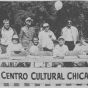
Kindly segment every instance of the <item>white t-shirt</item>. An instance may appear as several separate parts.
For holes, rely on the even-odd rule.
[[[62,35],[65,39],[65,41],[74,41],[74,43],[75,45],[78,37],[78,31],[76,27],[72,26],[70,28],[66,27],[65,26],[62,30]]]
[[[24,51],[24,49],[22,45],[20,43],[16,44],[10,43],[7,48],[7,54],[10,55],[11,55],[12,51]]]
[[[2,38],[1,39],[1,44],[6,45],[8,45],[11,41],[12,37],[14,33],[14,32],[12,28],[9,28],[9,30],[4,29],[4,26],[1,31]]]
[[[88,52],[88,44],[84,42],[84,44],[80,45],[82,44],[77,44],[74,49],[75,50],[81,51],[84,52]]]
[[[56,40],[56,38],[53,32],[49,30],[48,32],[42,31],[39,33],[39,43],[42,44],[42,47],[45,47],[49,49],[53,49],[54,45],[52,39]],[[51,36],[52,36],[52,38],[48,37]]]
[[[65,42],[66,41],[73,41],[73,37],[72,34],[71,29],[67,29],[66,34]]]
[[[66,45],[60,46],[58,45],[60,44],[56,45],[53,51],[53,56],[56,56],[65,55],[66,52],[69,51],[68,47]]]

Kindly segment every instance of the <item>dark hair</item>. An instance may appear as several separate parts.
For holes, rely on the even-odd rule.
[[[36,37],[33,38],[34,41],[34,38],[37,38],[39,41],[39,39],[40,38]]]
[[[3,19],[3,24],[6,22],[11,22],[7,19],[5,19],[4,21]]]
[[[12,42],[13,40],[17,40],[19,44],[19,40],[18,38],[12,38]]]
[[[33,43],[34,39],[35,38],[39,40],[39,38],[38,37],[34,37],[32,40]]]

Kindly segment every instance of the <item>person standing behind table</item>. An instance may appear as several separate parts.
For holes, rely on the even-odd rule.
[[[54,40],[56,40],[56,36],[54,34],[49,28],[49,24],[48,23],[44,23],[43,25],[43,29],[45,29],[39,33],[39,42],[42,46],[44,51],[52,51],[54,46],[53,41]]]
[[[21,28],[20,35],[19,35],[21,43],[22,43],[23,47],[27,48],[28,47],[32,45],[32,41],[34,36],[37,35],[35,33],[35,29],[36,28],[32,27],[32,23],[33,19],[32,20],[29,16],[25,21],[25,26]]]
[[[1,46],[2,54],[6,53],[6,49],[8,46],[8,45],[11,41],[14,34],[17,34],[15,30],[14,29],[10,27],[10,23],[8,19],[4,19],[6,20],[3,20],[3,24],[4,24],[2,28],[0,30],[0,34],[1,42]]]
[[[62,37],[63,35],[65,39],[65,43],[68,47],[71,52],[74,48],[75,47],[78,36],[78,31],[76,27],[72,26],[72,24],[71,20],[68,20],[67,26],[62,29]]]

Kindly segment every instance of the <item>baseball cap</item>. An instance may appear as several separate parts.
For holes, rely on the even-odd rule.
[[[61,36],[57,39],[59,40],[61,39],[65,40],[63,36]]]
[[[50,25],[48,23],[44,23],[43,26],[44,27],[46,27]]]
[[[15,39],[16,38],[17,40],[18,36],[17,35],[13,35],[12,39],[13,37]]]
[[[29,16],[28,18],[26,18],[25,22],[31,20],[29,21],[33,21],[33,18],[32,20]]]

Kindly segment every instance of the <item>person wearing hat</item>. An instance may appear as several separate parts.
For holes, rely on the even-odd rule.
[[[24,49],[22,45],[21,44],[20,42],[19,44],[19,39],[17,35],[14,35],[12,38],[12,40],[9,44],[7,48],[7,54],[10,55],[13,53],[11,52],[18,51],[24,51]]]
[[[54,47],[53,52],[53,57],[59,57],[61,59],[62,57],[63,59],[67,51],[69,51],[67,45],[65,45],[65,41],[63,36],[60,36],[58,39],[58,44]],[[57,62],[53,62],[52,65],[52,67],[56,67],[59,66],[57,67],[62,66],[65,64]]]
[[[0,41],[1,45],[2,54],[6,53],[6,48],[7,48],[9,43],[11,42],[13,35],[17,34],[15,30],[15,28],[14,30],[11,26],[10,28],[10,21],[8,19],[4,19],[6,20],[3,20],[3,25],[4,23],[3,27],[0,29],[0,33],[1,43]]]
[[[32,45],[32,41],[34,36],[36,36],[35,29],[36,28],[32,27],[33,18],[32,20],[29,16],[25,21],[25,26],[22,27],[19,35],[20,39],[21,44],[22,42],[23,47],[27,48],[28,47]]]
[[[41,33],[40,31],[38,38],[39,36],[39,42],[42,46],[44,51],[52,51],[54,46],[53,41],[54,40],[56,40],[56,37],[52,31],[51,31],[48,23],[44,23],[43,25],[43,29],[44,29]]]
[[[71,52],[74,48],[76,44],[76,42],[78,38],[78,31],[76,27],[72,26],[72,22],[73,21],[69,20],[68,19],[67,26],[63,28],[61,33],[63,33],[60,35],[64,36],[65,40],[65,43],[68,47]]]
[[[70,50],[68,48],[66,44],[65,46],[65,40],[63,36],[60,36],[58,39],[58,43],[60,43],[56,45],[53,51],[53,55],[54,57],[61,56],[65,56],[65,53]]]

